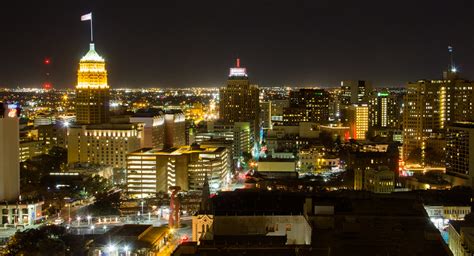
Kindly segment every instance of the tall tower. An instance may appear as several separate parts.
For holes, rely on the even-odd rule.
[[[94,44],[91,42],[89,52],[80,60],[78,74],[78,82],[76,88],[76,123],[85,125],[92,124],[99,124],[108,122],[109,118],[109,87],[107,83],[107,72],[105,68],[105,61],[95,50]]]
[[[20,179],[19,174],[20,170],[19,159],[19,118],[18,120],[19,109],[17,105],[9,105],[0,102],[0,201],[14,201],[18,199],[20,192]],[[3,223],[1,219],[0,223]]]
[[[246,68],[240,67],[240,61],[238,58],[236,62],[236,67],[230,69],[229,76],[227,82],[227,86],[220,89],[219,115],[221,120],[226,124],[234,124],[237,122],[249,122],[251,125],[250,129],[251,131],[251,145],[258,138],[260,109],[259,98],[259,89],[257,85],[251,85],[247,75]]]

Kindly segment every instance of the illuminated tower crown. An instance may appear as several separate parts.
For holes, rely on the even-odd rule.
[[[78,82],[76,88],[76,122],[79,124],[99,124],[108,122],[109,116],[109,87],[107,83],[107,72],[105,68],[105,61],[95,50],[94,44],[90,43],[90,48],[86,55],[82,57],[79,64],[78,77]]]
[[[81,58],[78,73],[78,81],[77,88],[108,88],[107,79],[107,72],[105,68],[105,61],[95,50],[94,44],[92,42],[90,45],[90,49],[86,55]]]

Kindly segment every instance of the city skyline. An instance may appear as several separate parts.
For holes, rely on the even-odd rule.
[[[243,0],[229,5],[212,1],[204,3],[173,3],[156,6],[145,4],[139,7],[101,1],[73,5],[52,1],[31,4],[30,9],[12,5],[0,21],[6,39],[0,43],[4,51],[4,65],[0,72],[0,87],[39,87],[44,81],[43,59],[51,59],[51,78],[54,88],[73,88],[77,64],[75,60],[87,50],[89,39],[88,25],[79,20],[80,15],[90,12],[94,14],[95,43],[109,64],[111,88],[224,86],[226,70],[233,65],[236,58],[241,58],[253,81],[262,86],[338,86],[341,80],[370,80],[377,86],[404,86],[407,82],[427,78],[440,78],[443,70],[449,65],[448,46],[454,46],[454,58],[460,72],[467,78],[474,77],[470,67],[474,53],[469,51],[473,38],[465,33],[473,23],[466,14],[474,7],[467,1],[455,1],[446,6],[440,1],[423,1],[411,4],[406,1],[400,1],[388,8],[379,4],[372,4],[368,1],[361,3],[338,3],[301,1],[286,5],[268,2],[254,3]]]

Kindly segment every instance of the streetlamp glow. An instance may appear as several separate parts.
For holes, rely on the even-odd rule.
[[[115,245],[109,245],[107,248],[109,252],[112,252],[116,250],[116,249]]]

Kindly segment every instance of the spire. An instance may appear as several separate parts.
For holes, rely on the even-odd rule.
[[[206,171],[205,175],[204,182],[202,190],[202,196],[201,200],[200,211],[205,212],[211,211],[210,210],[210,191],[207,173]]]
[[[98,62],[104,62],[104,58],[99,55],[95,50],[95,45],[94,43],[90,43],[90,48],[88,52],[81,58],[81,63],[82,61],[89,62],[87,61]]]
[[[237,58],[236,61],[236,67],[239,68],[240,68],[240,58]]]
[[[450,64],[449,71],[456,74],[457,70],[454,64],[453,53],[453,48],[452,46],[448,46],[448,51],[450,55]]]

